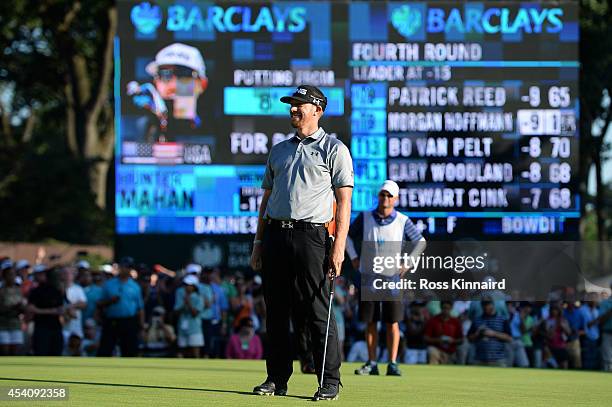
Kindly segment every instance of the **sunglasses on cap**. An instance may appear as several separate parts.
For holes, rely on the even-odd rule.
[[[157,73],[157,77],[161,80],[166,82],[171,80],[176,77],[179,78],[193,78],[197,77],[197,73],[191,69],[186,67],[178,66],[173,67],[167,67],[159,68]]]

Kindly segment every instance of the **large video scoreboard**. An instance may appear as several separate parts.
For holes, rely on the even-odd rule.
[[[119,34],[115,43],[116,157],[116,228],[119,235],[150,234],[248,234],[255,233],[264,167],[271,146],[292,136],[287,105],[278,102],[281,96],[291,94],[299,83],[319,86],[330,99],[321,126],[349,146],[354,160],[355,181],[353,214],[374,207],[379,185],[388,177],[401,185],[398,209],[412,217],[427,234],[438,238],[511,239],[520,237],[576,239],[580,208],[578,189],[578,22],[576,1],[544,1],[314,2],[223,2],[183,1],[135,2],[119,1]]]

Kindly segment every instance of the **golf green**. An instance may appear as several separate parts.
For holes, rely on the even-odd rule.
[[[5,392],[8,387],[55,387],[64,386],[69,388],[69,398],[66,402],[28,401],[27,405],[54,406],[115,406],[119,405],[144,406],[292,406],[310,403],[317,386],[315,376],[295,373],[290,382],[288,397],[266,397],[249,394],[253,387],[265,379],[265,363],[261,361],[166,359],[19,357],[2,357],[0,361],[0,387]],[[352,371],[359,365],[346,363],[342,365],[343,383],[339,398],[333,405],[360,406],[392,406],[399,405],[422,406],[608,406],[612,397],[612,375],[598,372],[522,369],[509,369],[463,366],[402,366],[403,377],[367,376],[355,376]],[[26,405],[10,401],[0,401],[2,406]],[[293,369],[299,372],[297,363]]]

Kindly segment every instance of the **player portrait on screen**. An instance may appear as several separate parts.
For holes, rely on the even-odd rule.
[[[207,87],[208,81],[206,74],[206,66],[201,53],[197,48],[180,43],[174,43],[161,49],[156,55],[154,60],[147,64],[145,70],[152,78],[152,83],[139,83],[133,80],[127,84],[127,94],[135,105],[146,110],[151,113],[151,117],[144,125],[144,138],[148,141],[172,141],[175,134],[182,132],[186,127],[192,129],[200,127],[201,123],[197,110],[199,96],[203,94]]]

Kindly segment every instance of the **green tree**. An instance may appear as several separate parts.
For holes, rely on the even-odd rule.
[[[111,0],[87,0],[79,1],[57,0],[36,1],[30,0],[15,0],[0,3],[0,88],[1,147],[0,200],[3,220],[0,237],[7,239],[36,239],[51,237],[83,242],[110,240],[111,213],[103,211],[108,201],[107,178],[113,155],[114,137],[112,98],[113,40],[116,30],[116,6]],[[15,226],[17,220],[24,222]]]
[[[581,110],[580,125],[580,140],[581,154],[580,167],[582,196],[587,197],[587,173],[592,164],[595,168],[596,184],[596,193],[594,204],[596,213],[597,239],[601,241],[607,240],[608,236],[606,228],[607,208],[605,197],[606,189],[603,183],[602,164],[607,147],[604,143],[604,137],[610,126],[612,119],[612,104],[608,101],[612,93],[612,0],[581,0],[580,18],[581,22],[580,58],[582,66],[580,84],[580,106]],[[587,199],[582,199],[582,213],[584,213],[584,203]]]

